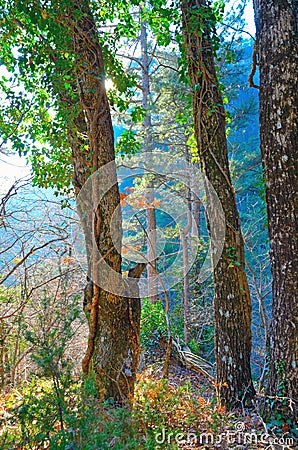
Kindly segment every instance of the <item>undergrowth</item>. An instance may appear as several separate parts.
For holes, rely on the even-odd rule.
[[[116,408],[96,396],[94,377],[90,377],[82,383],[75,379],[64,393],[62,408],[58,408],[55,398],[56,392],[52,382],[47,379],[36,379],[19,390],[6,395],[1,402],[1,427],[0,448],[4,450],[21,449],[42,449],[89,450],[97,449],[104,450],[108,448],[119,449],[140,449],[179,448],[172,444],[163,443],[160,448],[155,439],[163,430],[179,432],[196,430],[215,432],[225,420],[223,412],[202,398],[195,395],[188,383],[181,387],[173,387],[165,380],[154,379],[148,370],[138,377],[132,408]]]

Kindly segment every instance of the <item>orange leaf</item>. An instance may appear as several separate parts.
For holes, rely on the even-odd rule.
[[[127,196],[128,198],[128,194],[125,194],[120,192],[120,202],[121,206],[124,206],[126,204],[125,199]]]
[[[203,397],[199,397],[198,400],[198,401],[200,404],[201,405],[205,405],[206,403],[206,402]]]
[[[68,256],[64,258],[62,262],[65,264],[69,263],[70,265],[74,264],[74,262],[73,258],[72,258],[69,256]]]
[[[138,199],[138,205],[141,209],[142,208],[146,207],[146,203],[145,199],[141,198],[142,199]]]

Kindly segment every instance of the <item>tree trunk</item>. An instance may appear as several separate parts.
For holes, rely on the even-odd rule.
[[[294,421],[297,416],[298,386],[298,305],[297,301],[298,283],[298,245],[297,234],[298,222],[297,197],[298,175],[298,126],[297,122],[298,112],[298,2],[294,0],[278,0],[274,1],[255,0],[254,4],[257,35],[257,49],[259,58],[260,78],[260,130],[261,146],[266,182],[266,196],[273,282],[272,299],[272,319],[269,342],[270,361],[267,391],[268,395],[284,397],[282,401],[270,402],[273,411],[282,410],[284,419],[288,418]]]
[[[184,341],[185,345],[188,345],[190,338],[191,316],[190,313],[190,294],[189,277],[189,273],[188,268],[189,270],[188,249],[188,243],[187,234],[182,231],[181,236],[181,240],[183,256],[184,275],[183,280],[183,300],[184,322]]]
[[[187,184],[185,190],[185,196],[187,203],[187,224],[181,232],[181,241],[183,257],[183,270],[184,274],[183,279],[183,289],[184,323],[184,342],[187,346],[191,337],[191,313],[190,309],[191,305],[190,286],[189,265],[189,247],[188,245],[190,234],[192,227],[191,192],[190,185],[190,179],[188,179]],[[185,156],[186,168],[190,171],[190,156],[188,147],[186,142],[185,145]]]
[[[2,318],[0,321],[0,391],[2,391],[6,386],[6,379],[5,375],[6,371],[6,359],[5,357],[7,353],[6,334],[6,324],[5,322]]]
[[[192,215],[194,219],[193,230],[192,234],[196,234],[196,237],[199,239],[201,236],[201,223],[200,225],[201,217],[201,206],[202,204],[200,199],[198,195],[194,189],[194,191],[192,195]],[[193,231],[196,230],[196,233]]]
[[[216,383],[219,402],[223,405],[230,407],[235,405],[254,394],[251,376],[250,362],[251,346],[251,301],[246,277],[244,259],[244,248],[234,190],[232,186],[230,177],[225,129],[225,113],[217,79],[214,58],[207,19],[203,19],[204,15],[209,13],[209,8],[204,0],[182,0],[182,17],[183,23],[185,52],[188,62],[188,70],[193,96],[193,108],[195,131],[201,167],[203,172],[212,184],[222,204],[224,210],[226,223],[226,238],[223,253],[217,265],[213,270],[214,282],[215,348],[217,373],[216,374]]]
[[[148,191],[146,195],[147,207],[146,213],[147,229],[147,259],[150,264],[147,265],[148,295],[151,303],[155,303],[158,299],[158,282],[156,274],[157,265],[156,262],[156,248],[157,244],[156,229],[156,214],[154,204],[154,184],[152,180],[148,184]],[[152,124],[150,111],[148,111],[150,95],[149,61],[148,48],[147,25],[147,21],[142,22],[140,38],[141,44],[142,81],[142,106],[146,111],[146,115],[143,122],[144,136],[144,148],[145,154],[152,152]]]
[[[84,227],[89,273],[89,281],[85,290],[84,306],[89,326],[88,346],[82,365],[84,374],[88,374],[91,370],[95,372],[98,389],[105,397],[121,403],[133,394],[135,377],[138,363],[139,349],[140,300],[136,289],[132,296],[137,298],[128,298],[113,293],[113,280],[102,280],[103,273],[98,271],[99,260],[94,260],[94,241],[105,262],[117,274],[121,274],[121,256],[120,251],[122,238],[120,198],[114,161],[114,136],[109,106],[104,83],[104,65],[102,51],[97,38],[96,27],[87,1],[70,0],[68,13],[73,45],[73,52],[76,58],[73,77],[73,81],[78,98],[74,100],[69,96],[66,103],[76,112],[73,122],[68,124],[68,133],[73,156],[74,172],[74,184],[77,196],[90,175],[110,162],[109,180],[113,180],[114,184],[99,202],[99,185],[104,182],[95,176],[92,182],[92,210],[94,217],[84,217],[84,204],[79,204],[79,212]],[[110,228],[115,211],[118,211],[116,221],[118,229],[115,237]],[[111,282],[111,293],[101,288],[103,281]]]

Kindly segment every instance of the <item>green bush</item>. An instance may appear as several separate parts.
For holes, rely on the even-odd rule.
[[[130,411],[126,408],[115,408],[98,398],[98,393],[95,386],[95,376],[91,375],[83,383],[73,380],[68,390],[65,394],[61,417],[57,404],[56,391],[52,382],[46,379],[35,379],[19,392],[11,394],[6,401],[6,408],[10,416],[3,425],[0,446],[1,450],[44,448],[48,448],[52,450],[103,450],[111,447],[116,450],[129,449],[133,450],[140,448],[141,438]]]
[[[141,318],[141,327],[140,334],[141,346],[143,350],[151,352],[160,348],[161,339],[162,340],[166,341],[167,337],[167,331],[166,320],[164,311],[163,306],[161,301],[159,301],[154,304],[150,303],[149,299],[143,299],[142,303]]]

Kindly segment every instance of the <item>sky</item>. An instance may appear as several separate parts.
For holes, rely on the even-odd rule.
[[[15,180],[26,177],[30,174],[30,167],[26,165],[26,161],[24,157],[20,157],[17,155],[13,155],[7,156],[0,154],[0,195],[6,192]],[[244,14],[247,24],[244,29],[253,35],[255,34],[253,3],[252,0],[249,0],[246,7]],[[234,2],[237,3],[237,0]]]
[[[245,30],[249,32],[254,36],[255,34],[254,12],[253,7],[253,1],[251,0],[249,0],[245,9],[244,16],[246,20],[247,24],[245,28]]]
[[[13,183],[15,181],[21,178],[27,177],[30,173],[30,166],[26,165],[26,161],[24,157],[21,158],[17,155],[11,155],[7,156],[0,153],[0,198],[6,193]]]

